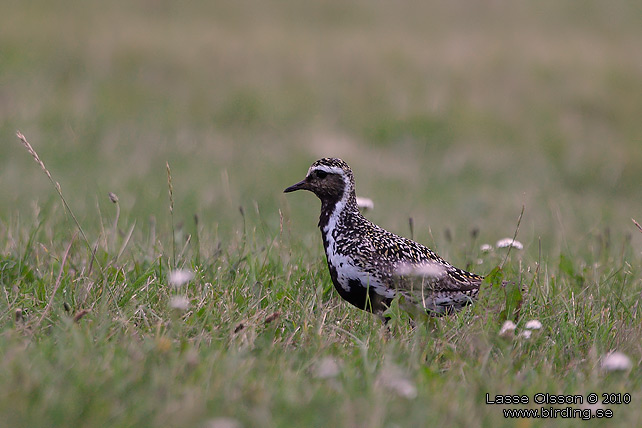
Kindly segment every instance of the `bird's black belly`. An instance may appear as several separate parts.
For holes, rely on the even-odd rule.
[[[390,306],[392,299],[380,295],[371,287],[362,284],[360,280],[356,279],[349,279],[347,284],[349,289],[348,291],[341,285],[338,279],[338,275],[335,267],[328,262],[329,271],[335,288],[341,297],[348,302],[360,309],[375,313],[382,313]]]

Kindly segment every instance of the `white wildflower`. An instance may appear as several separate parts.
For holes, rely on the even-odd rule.
[[[367,210],[371,210],[374,208],[374,204],[372,200],[368,198],[362,197],[357,196],[356,198],[357,206],[361,209],[365,211]]]
[[[194,274],[191,270],[183,269],[178,269],[170,272],[169,277],[169,284],[174,287],[178,288],[182,286],[190,281],[194,278]]]
[[[598,401],[598,402],[594,404],[590,404],[586,403],[579,406],[582,409],[588,409],[592,412],[590,413],[595,413],[596,410],[605,408],[601,401]]]
[[[515,248],[519,250],[523,249],[523,244],[520,242],[511,238],[505,238],[498,241],[497,240],[496,247],[499,248],[506,248],[511,247]]]
[[[506,337],[511,336],[516,328],[516,326],[514,322],[509,320],[506,320],[502,326],[498,334],[502,337]]]
[[[484,253],[488,253],[492,251],[493,249],[492,245],[488,244],[482,244],[480,247],[480,251]]]
[[[169,302],[169,306],[173,309],[179,310],[181,311],[185,311],[189,308],[189,304],[190,302],[188,298],[184,296],[172,296]]]
[[[376,382],[380,384],[400,396],[409,399],[414,399],[417,395],[417,389],[414,383],[406,376],[402,373],[401,369],[396,366],[387,364],[382,369],[378,377]]]
[[[520,331],[519,337],[521,337],[525,339],[529,339],[530,338],[532,334],[532,330],[528,330],[529,329],[525,330],[524,329],[521,333]]]
[[[232,418],[224,417],[216,417],[205,422],[204,427],[207,428],[241,428],[241,423],[237,420]]]
[[[542,323],[538,320],[534,319],[529,321],[525,324],[525,328],[531,330],[538,330],[542,328]]]
[[[333,378],[339,375],[340,371],[339,365],[337,363],[334,359],[329,357],[325,357],[319,361],[316,365],[314,369],[314,376],[318,378],[324,379]]]
[[[601,364],[602,368],[607,371],[625,371],[631,369],[632,363],[629,357],[623,353],[616,351],[610,353],[603,357]]]
[[[445,274],[446,270],[441,264],[429,262],[425,262],[427,263],[413,264],[408,263],[400,265],[396,270],[395,273],[400,276],[414,276],[426,278],[437,278],[441,277]]]

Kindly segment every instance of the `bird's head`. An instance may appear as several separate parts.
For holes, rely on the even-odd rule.
[[[314,162],[310,167],[306,176],[303,180],[285,189],[285,193],[292,192],[298,190],[307,190],[312,192],[320,198],[322,202],[337,202],[354,194],[354,179],[352,171],[346,162],[337,158],[324,158]]]

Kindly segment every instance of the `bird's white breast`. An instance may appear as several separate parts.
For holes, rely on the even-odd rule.
[[[329,264],[335,268],[337,275],[337,281],[342,288],[347,291],[351,290],[350,280],[358,280],[363,287],[371,287],[380,295],[389,298],[393,298],[396,294],[395,290],[387,287],[378,279],[356,264],[354,258],[338,250],[336,242],[333,233],[340,220],[340,214],[345,205],[344,200],[340,200],[337,204],[329,219],[328,224],[323,228],[322,232],[327,243],[326,254]]]

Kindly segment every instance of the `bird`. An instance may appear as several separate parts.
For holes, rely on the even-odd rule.
[[[403,296],[403,305],[431,316],[438,316],[453,313],[472,303],[476,299],[484,277],[455,267],[429,248],[412,240],[392,233],[375,224],[363,216],[357,204],[354,175],[348,164],[341,159],[327,157],[313,162],[303,180],[285,189],[284,194],[304,189],[315,194],[322,201],[318,226],[321,232],[324,250],[332,282],[340,297],[358,308],[377,315],[387,322],[390,316],[384,314],[397,296]]]

